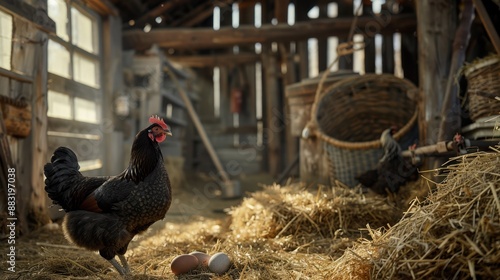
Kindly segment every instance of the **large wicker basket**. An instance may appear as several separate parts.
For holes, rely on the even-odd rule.
[[[290,121],[291,134],[295,136],[301,136],[303,130],[307,123],[311,118],[311,109],[314,102],[316,93],[321,78],[321,74],[320,76],[303,80],[301,82],[286,86],[285,93],[290,111]],[[358,73],[346,70],[342,70],[329,73],[329,74],[323,83],[323,88],[331,85],[347,77],[360,75]]]
[[[411,144],[418,136],[416,131],[417,107],[415,102],[408,97],[408,91],[416,91],[416,87],[409,81],[387,74],[368,74],[363,76],[348,78],[337,83],[326,89],[321,97],[313,108],[314,121],[317,127],[317,135],[324,141],[330,164],[330,180],[337,180],[351,187],[357,184],[355,177],[368,170],[375,168],[377,163],[383,154],[379,137],[384,130],[396,125],[399,129],[395,137],[403,146]]]
[[[474,122],[481,118],[500,114],[500,101],[485,96],[481,93],[491,94],[490,95],[500,94],[500,56],[494,55],[476,61],[466,67],[464,73],[467,79],[468,83],[467,93],[469,98],[469,109],[470,117]]]

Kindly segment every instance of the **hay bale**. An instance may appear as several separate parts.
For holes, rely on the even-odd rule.
[[[230,212],[232,223],[230,228],[237,239],[250,240],[257,238],[277,238],[291,235],[295,237],[300,237],[313,234],[317,238],[335,238],[344,233],[359,233],[359,229],[365,227],[367,223],[374,227],[378,227],[394,223],[400,218],[396,211],[381,198],[377,196],[364,196],[359,189],[352,189],[337,187],[330,188],[320,187],[313,192],[305,189],[303,184],[296,184],[282,187],[277,184],[265,187],[263,191],[254,193],[243,201],[240,206],[232,208]]]
[[[372,277],[376,279],[441,279],[445,278],[462,279],[495,279],[500,273],[500,227],[500,162],[500,151],[492,153],[477,153],[451,159],[458,162],[442,169],[448,173],[447,177],[423,203],[416,201],[409,209],[402,220],[379,236],[375,236],[372,245],[381,248],[378,257],[373,259],[374,265]]]
[[[331,272],[332,280],[366,280],[371,279],[370,274],[373,268],[372,259],[378,257],[379,249],[373,246],[365,240],[364,242],[355,244],[353,247],[347,249],[342,256],[334,261]]]

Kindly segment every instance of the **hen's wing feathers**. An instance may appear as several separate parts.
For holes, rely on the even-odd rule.
[[[119,177],[113,177],[107,181],[100,187],[93,192],[89,197],[94,200],[98,207],[104,212],[116,211],[120,209],[116,209],[118,204],[124,201],[126,201],[128,196],[131,195],[132,191],[136,185],[133,181],[124,179]]]

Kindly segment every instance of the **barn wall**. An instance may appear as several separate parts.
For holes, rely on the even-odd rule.
[[[17,137],[7,136],[10,150],[6,151],[12,155],[16,176],[16,229],[20,234],[24,234],[44,224],[49,222],[44,187],[43,166],[45,162],[47,151],[47,118],[46,114],[47,106],[46,102],[47,82],[47,43],[48,33],[54,31],[55,26],[53,21],[48,18],[46,11],[46,1],[36,1],[34,7],[23,1],[1,1],[0,6],[1,11],[13,15],[12,25],[13,29],[11,63],[11,69],[2,69],[1,79],[2,89],[1,94],[16,100],[23,97],[29,105],[26,110],[31,111],[31,117],[29,121],[32,129],[27,137]],[[5,212],[5,197],[1,197],[1,206],[2,216],[10,217],[10,214]],[[6,191],[3,187],[8,185],[2,182],[2,192]],[[3,226],[0,232],[4,232],[7,228]],[[5,160],[6,155],[2,155],[2,161]],[[11,134],[8,130],[6,134]],[[2,223],[7,220],[2,219]]]

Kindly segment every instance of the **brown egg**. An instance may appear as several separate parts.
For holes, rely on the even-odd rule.
[[[202,267],[208,267],[208,262],[210,258],[211,257],[207,254],[202,252],[196,251],[192,252],[188,255],[192,255],[194,256],[198,259],[199,263]]]
[[[197,267],[199,263],[198,258],[192,255],[183,254],[178,256],[172,260],[171,265],[171,269],[174,274],[177,275],[189,272]]]

